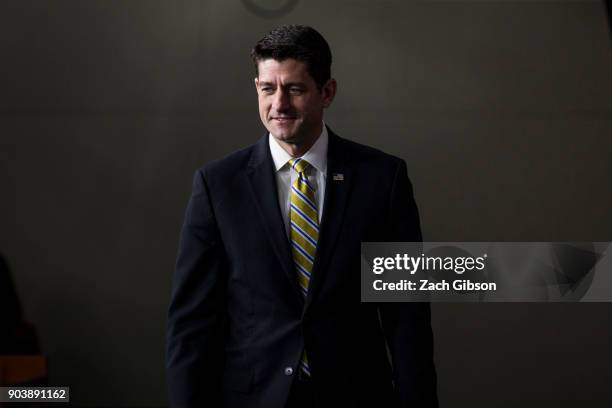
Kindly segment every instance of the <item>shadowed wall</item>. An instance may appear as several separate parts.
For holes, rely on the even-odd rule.
[[[37,326],[42,349],[49,358],[50,384],[71,386],[71,399],[79,406],[165,406],[164,363],[165,317],[180,227],[195,168],[256,141],[264,133],[257,111],[249,49],[268,30],[283,23],[311,24],[329,40],[334,56],[332,71],[339,84],[338,97],[327,114],[327,123],[340,135],[405,158],[414,185],[426,240],[521,241],[612,241],[612,89],[610,37],[605,5],[598,1],[487,2],[321,1],[73,1],[7,1],[0,4],[0,248],[11,265],[27,318]],[[433,315],[441,407],[596,406],[612,398],[612,336],[610,304],[434,304]],[[252,5],[274,9],[290,3],[294,6],[281,16],[255,10]]]

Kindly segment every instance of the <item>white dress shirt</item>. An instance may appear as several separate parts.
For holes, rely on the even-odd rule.
[[[290,226],[289,222],[290,212],[290,198],[291,185],[294,183],[298,176],[297,172],[291,169],[287,162],[293,157],[283,149],[275,138],[269,134],[269,144],[276,171],[276,178],[279,204],[285,225],[287,236],[290,237]],[[315,188],[315,197],[317,205],[319,222],[322,218],[325,189],[327,166],[328,133],[324,123],[321,134],[315,143],[301,158],[306,161],[311,165],[306,172],[307,179]]]

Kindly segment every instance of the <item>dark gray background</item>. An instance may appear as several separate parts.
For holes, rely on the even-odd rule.
[[[249,49],[264,33],[283,22],[315,25],[330,42],[334,55],[333,72],[339,83],[338,97],[327,115],[327,122],[342,136],[383,149],[407,160],[421,214],[426,241],[612,241],[612,56],[605,7],[601,1],[481,2],[442,1],[300,1],[288,15],[269,19],[249,12],[241,1],[41,1],[3,1],[0,7],[0,249],[11,264],[28,319],[37,326],[45,354],[49,357],[51,384],[70,386],[72,399],[80,406],[160,406],[166,403],[163,368],[165,317],[180,225],[195,168],[257,140],[263,129],[258,118]],[[440,398],[442,407],[607,407],[612,399],[611,304],[434,304],[433,315]],[[258,0],[252,3],[274,8],[286,2]]]

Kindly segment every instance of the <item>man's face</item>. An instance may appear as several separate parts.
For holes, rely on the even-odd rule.
[[[335,91],[335,80],[330,80],[320,90],[308,71],[305,63],[292,59],[280,61],[272,59],[267,59],[258,62],[258,76],[255,80],[258,96],[260,118],[267,129],[282,145],[285,143],[298,146],[308,144],[319,136],[323,117],[323,109],[331,104]]]

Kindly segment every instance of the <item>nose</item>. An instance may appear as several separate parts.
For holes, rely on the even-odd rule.
[[[290,108],[289,96],[287,92],[280,87],[279,87],[274,95],[273,104],[272,106],[275,111],[280,113],[285,112]]]

